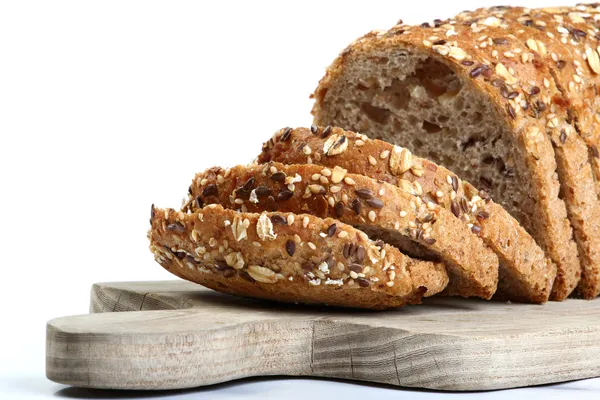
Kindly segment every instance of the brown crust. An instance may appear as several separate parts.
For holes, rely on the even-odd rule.
[[[350,174],[338,169],[331,170],[315,165],[286,165],[271,163],[264,165],[238,166],[226,170],[216,167],[197,175],[190,188],[190,201],[184,206],[184,210],[194,210],[205,204],[217,203],[229,208],[252,212],[277,211],[312,214],[322,218],[333,217],[344,223],[366,229],[393,233],[396,240],[389,243],[400,245],[405,250],[413,247],[413,254],[437,257],[447,265],[450,276],[450,283],[444,293],[450,295],[475,296],[490,298],[496,290],[498,277],[498,258],[488,247],[450,212],[432,202],[424,203],[421,198],[409,194],[391,185],[360,175]]]
[[[313,163],[331,168],[338,166],[352,173],[362,174],[414,192],[414,182],[418,182],[422,190],[421,198],[435,200],[437,204],[453,212],[466,224],[480,228],[479,236],[500,258],[499,285],[496,297],[516,301],[540,303],[547,302],[556,273],[556,267],[547,257],[531,236],[500,206],[494,203],[486,193],[482,193],[447,169],[428,160],[416,157],[407,150],[380,140],[371,139],[366,136],[336,128],[332,129],[330,135],[344,136],[348,143],[344,153],[330,156],[322,151],[327,138],[323,137],[323,127],[312,126],[312,130],[304,128],[278,131],[263,147],[257,161],[263,163],[273,161],[285,164]],[[280,140],[285,131],[289,132],[285,141]],[[473,201],[475,195],[482,199]]]
[[[398,25],[386,32],[372,32],[356,41],[344,51],[332,64],[313,95],[315,102],[313,110],[316,124],[325,125],[335,122],[324,118],[328,104],[327,93],[332,86],[343,81],[344,66],[353,62],[353,58],[378,51],[388,51],[399,47],[423,54],[448,66],[465,82],[471,82],[475,90],[485,95],[501,121],[505,126],[517,156],[524,164],[523,178],[533,183],[531,197],[533,213],[532,226],[525,226],[557,266],[558,270],[551,299],[563,300],[573,291],[580,279],[581,269],[577,255],[577,247],[574,241],[564,202],[559,196],[559,184],[556,173],[557,167],[553,147],[549,137],[545,134],[546,122],[532,116],[520,106],[519,99],[528,96],[523,89],[524,83],[541,81],[535,65],[544,65],[535,54],[534,62],[523,63],[519,58],[499,54],[498,58],[493,58],[491,49],[478,46],[478,38],[486,34],[487,27],[482,24],[467,25],[446,20],[431,27]],[[521,96],[514,99],[506,99],[492,82],[497,79],[503,79],[511,91],[515,91]],[[436,47],[429,39],[433,34],[445,38],[448,31],[455,32],[442,47]],[[487,65],[490,72],[486,74],[473,74],[474,69]],[[460,49],[450,53],[449,46]]]
[[[366,234],[332,219],[322,219],[309,215],[296,215],[285,213],[240,213],[214,205],[210,205],[190,215],[170,209],[152,209],[150,237],[150,248],[159,264],[175,275],[224,293],[288,302],[313,303],[362,308],[384,309],[419,303],[423,295],[432,295],[444,289],[449,279],[444,268],[440,263],[410,259],[388,244],[377,244],[367,238]],[[274,219],[294,216],[297,222],[284,225],[270,222]],[[331,231],[334,225],[336,236],[323,238],[319,233]],[[301,226],[305,218],[309,221],[306,229]],[[343,238],[339,237],[341,232],[346,232]]]
[[[561,95],[552,97],[562,101],[556,103],[567,107],[554,107],[558,116],[565,111],[572,117],[574,130],[561,129],[564,135],[550,132],[556,153],[563,196],[567,204],[569,218],[573,227],[578,246],[582,270],[582,278],[578,286],[578,292],[585,298],[595,298],[600,292],[600,203],[598,203],[600,167],[594,154],[599,144],[600,119],[597,114],[600,64],[597,51],[598,31],[594,25],[593,14],[598,12],[592,7],[568,7],[537,9],[526,9],[518,7],[496,7],[461,13],[456,19],[474,21],[493,16],[501,20],[503,25],[532,51],[540,56],[551,73],[550,77],[560,89]]]

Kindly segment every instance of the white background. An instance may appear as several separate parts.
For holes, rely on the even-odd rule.
[[[309,1],[293,2],[106,1],[24,1],[0,2],[0,236],[0,299],[3,307],[0,325],[0,399],[61,396],[105,398],[125,395],[67,389],[44,379],[45,321],[54,317],[87,312],[90,284],[99,281],[153,280],[173,278],[152,260],[146,241],[150,204],[178,207],[195,172],[214,165],[228,166],[249,161],[260,151],[261,143],[282,126],[310,126],[312,101],[308,98],[330,62],[350,41],[374,28],[390,28],[400,17],[411,24],[449,16],[463,10],[492,4],[496,1],[391,1],[339,2]],[[198,390],[160,394],[182,398],[238,398],[245,395],[300,398],[377,396],[383,398],[462,398],[466,395],[435,394],[337,382],[281,379],[241,382]],[[585,396],[585,389],[574,392],[544,387],[511,392],[509,396],[551,398],[566,393]],[[558,387],[583,389],[600,385],[596,380]],[[556,5],[563,1],[522,1],[521,6]],[[473,397],[503,398],[508,392],[495,392]]]

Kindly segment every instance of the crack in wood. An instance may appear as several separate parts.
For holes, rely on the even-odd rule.
[[[120,300],[122,293],[119,293],[119,294],[118,298],[113,307],[112,312],[115,312],[117,305],[119,305]]]
[[[140,312],[143,308],[144,303],[146,296],[150,293],[144,293],[141,303],[139,310]]]
[[[313,322],[312,327],[311,347],[311,354],[310,365],[311,373],[314,373],[314,356],[315,340],[316,322]]]
[[[396,376],[398,381],[398,385],[401,385],[400,381],[398,368],[397,363],[397,359],[396,348],[395,343],[393,347],[394,358],[393,358],[395,370],[396,372]]]

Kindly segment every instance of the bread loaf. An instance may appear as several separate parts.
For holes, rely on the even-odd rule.
[[[391,184],[416,195],[416,184],[420,186],[419,195],[426,202],[432,201],[450,211],[462,221],[496,253],[500,261],[498,289],[494,298],[525,302],[542,303],[548,300],[556,272],[556,267],[547,257],[531,236],[500,206],[492,201],[487,193],[478,190],[447,169],[432,162],[415,156],[407,149],[338,128],[333,129],[314,126],[309,130],[305,128],[291,129],[282,129],[263,145],[263,149],[257,160],[260,164],[273,161],[288,164],[314,163],[328,168],[341,167],[352,173],[365,175]],[[328,155],[326,142],[333,136],[345,138],[347,145],[342,153]],[[322,134],[326,129],[331,131],[328,135]]]
[[[315,303],[360,308],[383,309],[421,302],[421,296],[429,296],[443,290],[449,280],[444,267],[438,263],[411,259],[392,246],[371,241],[366,234],[336,220],[318,218],[311,215],[298,215],[287,213],[240,213],[212,204],[189,215],[170,209],[151,209],[150,248],[157,262],[173,274],[221,292],[285,302]]]
[[[319,125],[336,125],[406,147],[414,153],[445,167],[488,193],[528,231],[558,267],[551,299],[562,300],[574,290],[580,280],[581,268],[564,198],[570,202],[570,216],[595,215],[587,206],[580,209],[577,201],[583,199],[589,206],[589,160],[581,160],[581,154],[570,156],[560,138],[570,134],[568,145],[580,151],[582,143],[578,138],[546,61],[540,54],[531,51],[523,41],[492,18],[474,22],[460,22],[455,19],[413,26],[400,23],[386,32],[371,32],[350,45],[332,64],[313,95],[315,123]],[[564,177],[574,172],[579,164],[587,181],[574,192],[560,195],[558,172]],[[558,143],[560,148],[558,158],[553,145]]]

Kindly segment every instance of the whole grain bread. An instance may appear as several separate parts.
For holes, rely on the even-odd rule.
[[[419,196],[426,202],[433,202],[451,211],[484,241],[496,254],[500,261],[498,289],[494,297],[514,301],[542,303],[548,300],[556,272],[556,267],[547,257],[531,236],[500,206],[494,202],[485,191],[480,191],[447,169],[428,160],[416,157],[407,149],[338,128],[312,126],[311,128],[281,129],[266,143],[257,159],[260,164],[273,161],[285,164],[316,164],[330,168],[340,167],[351,173],[360,174],[397,186],[401,189],[415,195],[417,182],[419,186]],[[342,137],[348,143],[343,152],[336,154],[328,154],[328,142]]]
[[[518,221],[536,240],[556,265],[558,270],[551,298],[560,301],[572,292],[579,282],[581,271],[578,255],[564,201],[560,197],[556,157],[550,135],[546,134],[549,116],[539,113],[540,109],[550,108],[553,100],[548,94],[532,100],[532,93],[552,83],[537,70],[545,64],[538,54],[531,53],[533,58],[522,59],[521,54],[526,51],[515,37],[497,35],[492,22],[466,24],[452,20],[437,21],[409,27],[401,22],[386,32],[371,32],[347,47],[332,64],[313,95],[315,123],[322,126],[335,125],[404,146],[416,154],[446,167],[486,191]]]
[[[244,212],[280,212],[307,213],[323,218],[331,217],[360,229],[373,238],[381,239],[411,256],[444,262],[448,269],[450,281],[444,293],[448,295],[477,296],[488,299],[496,292],[498,277],[498,258],[486,245],[449,211],[430,201],[425,201],[394,186],[360,175],[350,174],[343,168],[325,168],[315,165],[283,165],[276,162],[262,165],[238,166],[228,169],[216,167],[196,175],[189,189],[190,199],[184,207],[183,211],[194,211],[208,204],[217,204]],[[338,151],[348,144],[342,140],[330,143],[332,152]]]
[[[150,248],[157,262],[170,272],[180,277],[224,293],[288,302],[311,303],[374,309],[386,309],[420,302],[422,296],[429,296],[443,290],[449,280],[445,268],[439,263],[411,259],[390,245],[371,241],[366,234],[336,220],[286,213],[241,213],[213,204],[189,214],[169,209],[152,209],[150,238]]]
[[[553,101],[545,111],[551,113],[548,123],[559,128],[549,130],[556,154],[562,196],[565,200],[568,213],[578,246],[582,270],[582,278],[578,286],[578,292],[585,298],[595,298],[600,292],[600,214],[598,165],[596,156],[600,128],[596,111],[600,102],[597,95],[597,88],[600,83],[600,59],[596,50],[598,30],[593,25],[593,15],[576,8],[527,9],[518,7],[494,7],[458,14],[457,21],[472,23],[487,20],[497,25],[496,30],[507,32],[522,43],[523,48],[538,55],[543,62],[539,73],[549,70],[548,85]]]

